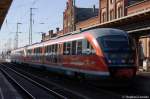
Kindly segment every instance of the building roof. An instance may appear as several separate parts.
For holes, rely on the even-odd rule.
[[[86,20],[93,17],[98,16],[99,9],[95,8],[76,8],[75,11],[76,18],[76,22],[78,22]]]
[[[11,4],[13,0],[0,0],[0,30],[1,28],[1,27],[5,18]]]
[[[136,4],[141,2],[150,1],[148,0],[128,0],[128,6]]]

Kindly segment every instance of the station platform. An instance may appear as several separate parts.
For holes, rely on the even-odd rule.
[[[23,99],[15,89],[8,81],[2,73],[1,71],[0,74],[0,99]]]
[[[137,74],[139,76],[145,77],[150,79],[150,71],[138,71]]]

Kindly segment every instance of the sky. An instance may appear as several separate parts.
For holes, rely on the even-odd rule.
[[[62,30],[63,18],[63,12],[66,6],[66,4],[67,0],[13,0],[13,2],[4,21],[4,22],[0,31],[0,51],[10,48],[13,48],[14,44],[14,40],[17,29],[17,23],[22,23],[18,25],[19,37],[19,47],[24,47],[22,46],[28,45],[29,32],[30,8],[36,8],[34,9],[33,10],[33,21],[34,19],[33,26],[33,43],[40,42],[41,40],[41,33],[46,33],[50,30],[53,29],[55,32],[56,28],[56,27],[60,27]],[[93,7],[94,3],[98,9],[99,0],[76,0],[76,6],[79,7]]]

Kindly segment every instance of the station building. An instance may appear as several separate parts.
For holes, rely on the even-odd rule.
[[[150,0],[99,0],[99,8],[96,8],[94,4],[93,7],[89,8],[85,8],[77,7],[75,4],[75,0],[68,0],[66,4],[66,7],[63,13],[63,29],[61,30],[60,31],[58,27],[54,33],[51,29],[48,34],[48,35],[43,34],[42,37],[42,41],[44,41],[48,40],[53,37],[58,36],[60,36],[70,32],[82,29],[90,28],[103,27],[117,28],[122,29],[128,32],[135,41],[138,54],[137,65],[142,67],[145,66],[147,67],[144,67],[147,71],[149,67],[150,69],[150,26],[149,22],[150,18]]]

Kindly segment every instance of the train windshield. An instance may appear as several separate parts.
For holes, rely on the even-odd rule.
[[[129,45],[128,38],[126,36],[118,35],[112,35],[110,36],[104,36],[97,39],[99,43],[102,47],[104,51],[109,50],[109,51],[112,50],[128,50],[129,49]]]
[[[128,37],[121,35],[108,35],[110,36],[105,36],[97,38],[99,44],[104,52],[104,54],[106,57],[106,59],[109,64],[117,66],[117,65],[128,64],[132,64],[133,62],[134,55],[133,53],[132,44],[131,44],[129,39],[128,38]]]

